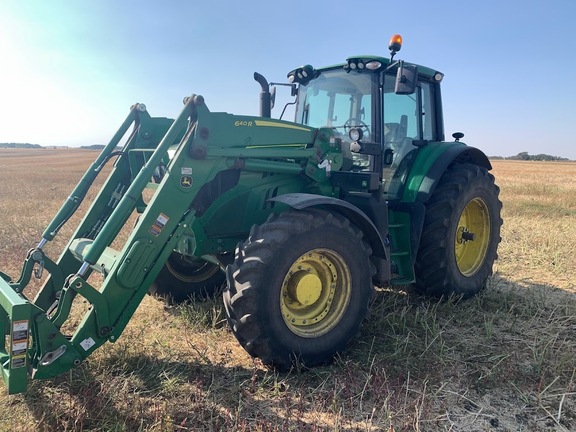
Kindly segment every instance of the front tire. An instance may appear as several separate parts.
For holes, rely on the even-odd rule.
[[[454,295],[469,298],[475,295],[485,287],[492,272],[493,263],[497,257],[497,248],[500,241],[501,213],[502,204],[498,198],[499,189],[494,182],[494,178],[485,168],[470,164],[456,164],[449,167],[440,180],[432,196],[427,203],[425,220],[415,266],[416,280],[416,287],[420,292],[437,297],[447,297]]]
[[[234,263],[227,268],[227,287],[224,293],[224,304],[232,332],[249,354],[262,360],[264,364],[286,370],[296,362],[309,366],[327,363],[357,334],[360,324],[366,315],[373,288],[371,281],[372,267],[370,260],[371,250],[363,239],[363,234],[344,217],[321,210],[310,209],[303,211],[288,211],[278,215],[272,214],[264,225],[253,227],[247,241],[238,245]]]

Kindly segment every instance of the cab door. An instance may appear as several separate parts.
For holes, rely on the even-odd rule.
[[[384,150],[382,179],[384,192],[388,200],[400,199],[409,170],[419,147],[436,138],[433,96],[433,84],[420,79],[414,94],[396,94],[394,90],[395,86],[395,75],[385,75],[383,97],[383,130],[382,130]]]

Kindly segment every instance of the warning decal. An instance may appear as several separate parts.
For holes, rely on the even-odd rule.
[[[22,355],[20,356],[12,357],[11,368],[12,369],[21,368],[26,366],[26,355]]]
[[[160,213],[153,225],[150,227],[149,231],[152,235],[157,236],[159,235],[169,219],[165,214],[161,213]]]
[[[11,369],[21,368],[26,366],[28,342],[28,334],[29,324],[27,320],[23,320],[21,321],[15,321],[12,323],[11,346]]]
[[[15,321],[13,322],[12,331],[12,340],[27,340],[28,338],[28,322],[29,321],[26,320],[22,321]]]
[[[85,351],[88,351],[91,347],[95,345],[96,342],[90,337],[80,342],[80,344]]]
[[[13,341],[12,344],[12,356],[24,354],[26,354],[27,346],[28,345],[27,341]]]

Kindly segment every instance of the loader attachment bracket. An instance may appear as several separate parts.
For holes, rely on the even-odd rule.
[[[3,272],[0,281],[0,331],[1,335],[0,352],[0,363],[2,371],[2,378],[6,384],[9,395],[26,391],[28,378],[28,348],[30,332],[30,322],[32,310],[32,305],[25,299],[13,290],[6,279],[10,279]]]

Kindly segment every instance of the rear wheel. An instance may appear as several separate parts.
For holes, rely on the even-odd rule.
[[[200,259],[185,256],[176,252],[173,252],[162,269],[148,292],[168,298],[175,302],[181,302],[192,299],[203,299],[214,297],[217,293],[221,291],[225,279],[225,275],[218,265]]]
[[[503,221],[500,216],[502,205],[498,197],[499,189],[494,182],[494,177],[484,168],[469,164],[458,164],[450,166],[440,180],[436,189],[427,204],[425,220],[415,267],[416,277],[416,286],[421,292],[439,297],[443,296],[458,295],[468,298],[476,294],[485,287],[497,255],[497,248],[500,241],[500,229]]]
[[[224,293],[224,302],[230,327],[240,343],[252,356],[261,358],[264,364],[287,370],[296,361],[311,366],[328,362],[355,336],[366,313],[373,288],[371,283],[372,267],[370,261],[371,250],[363,240],[363,234],[344,217],[320,210],[291,211],[271,216],[265,224],[253,227],[247,241],[238,245],[234,263],[227,268],[227,287]]]

